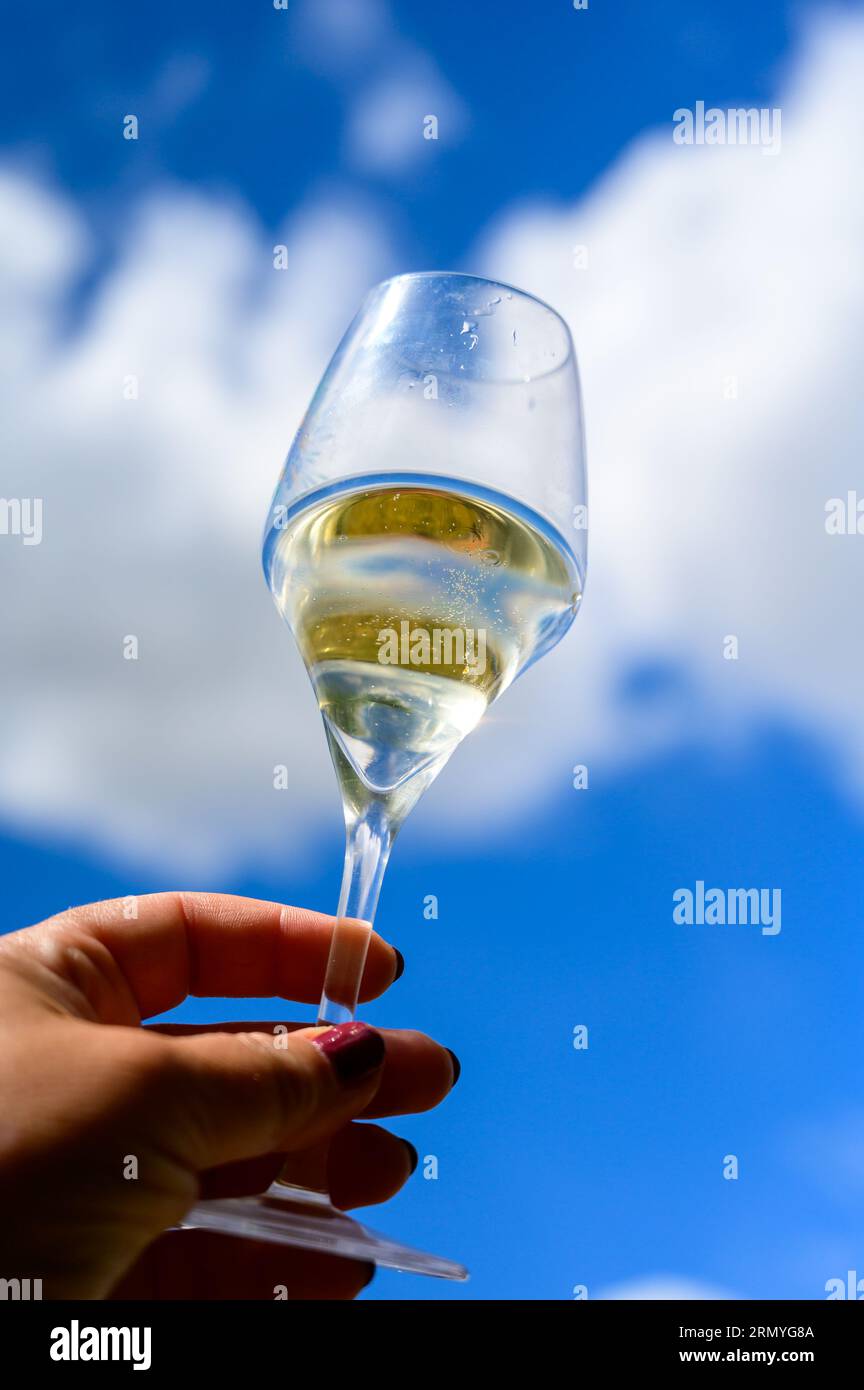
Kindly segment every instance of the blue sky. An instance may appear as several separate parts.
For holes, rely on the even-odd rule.
[[[2,56],[8,144],[38,160],[86,203],[108,237],[116,226],[117,199],[155,178],[172,178],[240,192],[270,227],[324,181],[344,178],[342,105],[369,75],[370,63],[305,61],[295,6],[276,13],[269,4],[215,6],[194,1],[180,8],[154,3],[146,12],[87,4],[47,30],[38,12],[16,16],[19,35]],[[480,0],[454,15],[422,4],[395,4],[391,12],[400,36],[433,56],[450,84],[468,97],[471,134],[443,159],[398,181],[374,179],[367,191],[387,200],[413,264],[451,265],[463,259],[477,231],[505,200],[535,195],[571,200],[585,190],[637,133],[670,119],[670,105],[689,104],[699,94],[716,105],[762,104],[771,96],[802,6],[694,3],[682,11],[630,1],[576,13],[565,0],[534,6],[528,16],[494,0]],[[112,119],[121,105],[157,128],[158,138],[131,169],[126,147],[117,141]]]
[[[569,1298],[578,1283],[595,1295],[657,1279],[759,1298],[820,1298],[827,1280],[864,1267],[864,1104],[860,1071],[860,862],[864,843],[857,726],[861,669],[842,665],[856,632],[830,615],[860,589],[861,561],[846,547],[842,575],[817,521],[805,563],[822,612],[787,613],[777,576],[801,564],[799,514],[764,511],[751,530],[698,534],[688,564],[716,545],[716,568],[747,575],[725,612],[686,569],[646,577],[682,615],[674,630],[613,606],[619,531],[594,530],[586,611],[565,642],[574,655],[544,663],[502,709],[489,755],[447,768],[402,833],[385,882],[378,928],[406,954],[407,972],[369,1019],[427,1029],[461,1056],[464,1076],[441,1111],[393,1126],[439,1162],[439,1180],[415,1179],[370,1225],[464,1260],[473,1276],[463,1288],[383,1272],[364,1298]],[[313,209],[339,207],[347,229],[343,252],[380,272],[449,266],[494,273],[545,243],[522,209],[589,220],[593,256],[613,244],[615,193],[592,204],[644,135],[666,127],[680,105],[774,105],[811,26],[830,14],[861,15],[860,6],[594,4],[579,14],[562,0],[526,9],[480,0],[450,13],[417,2],[359,8],[367,21],[341,55],[338,28],[322,38],[300,5],[283,14],[264,4],[109,7],[16,15],[1,61],[5,169],[49,191],[89,238],[52,323],[57,360],[138,253],[137,208],[155,196],[235,211],[265,247]],[[194,794],[165,790],[166,812],[192,820],[222,806],[214,852],[171,859],[157,838],[162,792],[130,772],[143,821],[131,819],[116,752],[108,773],[65,755],[80,731],[45,716],[46,761],[8,749],[0,774],[1,858],[9,929],[76,902],[168,886],[204,886],[333,908],[342,863],[337,805],[329,786],[268,811],[261,838],[298,836],[305,796],[322,800],[302,854],[254,853],[228,765]],[[382,163],[349,134],[377,79],[414,62],[443,97],[441,148],[396,152]],[[760,429],[739,418],[724,446],[756,460],[745,480],[756,498],[827,497],[860,481],[861,409],[844,416],[854,448],[820,453],[821,474],[785,488],[787,458],[767,391]],[[780,886],[783,931],[672,924],[672,892],[699,879],[716,886]],[[29,612],[30,638],[3,645],[6,661],[74,710],[79,673],[44,605],[32,565],[14,578]],[[661,532],[635,533],[646,563],[683,524],[688,492],[715,486],[700,464],[702,443],[685,451],[694,471],[658,502]],[[135,721],[137,752],[157,760],[173,691],[168,662]],[[179,593],[221,592],[216,548],[199,562],[166,547],[163,563]],[[752,679],[727,662],[701,660],[702,645],[737,631],[765,660]],[[480,782],[470,835],[449,840],[442,829],[463,777]],[[273,1003],[189,1001],[180,1018],[273,1016]],[[290,760],[292,737],[319,738],[307,696],[296,687],[306,723],[277,729],[278,701],[266,707],[274,745]],[[358,295],[327,302],[313,380]],[[701,280],[719,273],[697,223],[678,227]],[[544,758],[518,751],[534,707],[555,726]],[[98,532],[109,493],[82,467],[76,485]],[[604,340],[586,311],[590,473],[592,392]],[[244,603],[269,604],[243,529]],[[829,326],[815,321],[809,379],[832,368]],[[588,614],[596,600],[611,651],[602,683],[591,665],[602,636]],[[260,656],[262,685],[282,658],[275,618]],[[140,113],[141,139],[133,151],[116,133],[126,111]],[[275,481],[280,456],[251,439],[256,468]],[[157,562],[130,528],[122,564]],[[632,217],[634,298],[648,279]],[[100,622],[96,604],[77,620],[81,651]],[[645,431],[677,430],[660,397]],[[106,829],[114,799],[129,828],[121,844]],[[617,302],[607,295],[596,311],[615,340]],[[80,529],[68,542],[73,570],[88,567]],[[196,499],[202,475],[173,472],[175,486]],[[571,789],[572,763],[589,763],[590,789]],[[10,735],[25,728],[10,675]],[[32,467],[47,479],[48,442],[34,445]],[[48,788],[32,801],[20,789],[30,772]],[[572,1049],[575,1025],[589,1026],[589,1050]],[[423,920],[423,898],[438,895],[439,921]],[[722,1179],[723,1158],[738,1155],[739,1180]],[[125,698],[105,685],[108,722]],[[84,450],[96,414],[75,422]],[[615,465],[601,420],[598,455]],[[139,617],[119,607],[116,621],[130,631]],[[207,217],[193,224],[206,260]],[[835,645],[810,647],[825,626]],[[327,778],[323,761],[302,775]]]

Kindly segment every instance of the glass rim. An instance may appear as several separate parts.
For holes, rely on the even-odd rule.
[[[478,285],[484,285],[530,302],[548,313],[558,321],[564,331],[568,349],[567,356],[551,370],[557,370],[571,357],[575,358],[575,348],[569,325],[560,311],[539,296],[512,284],[469,272],[444,270],[428,270],[426,271],[406,271],[386,278],[370,287],[369,295],[389,285],[405,280],[436,279],[453,279],[473,282]]]

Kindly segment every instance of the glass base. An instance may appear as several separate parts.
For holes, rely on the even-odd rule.
[[[451,1260],[414,1249],[379,1234],[334,1208],[324,1194],[280,1183],[261,1196],[213,1199],[200,1202],[190,1210],[182,1225],[218,1231],[225,1234],[300,1248],[373,1263],[381,1267],[463,1282],[469,1277],[465,1267]]]

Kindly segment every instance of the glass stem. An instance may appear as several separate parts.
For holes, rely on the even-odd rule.
[[[395,832],[385,803],[376,799],[368,802],[363,817],[346,818],[346,850],[342,883],[336,920],[333,930],[323,992],[317,1019],[318,1025],[334,1025],[352,1020],[356,1009],[379,894]],[[286,1159],[280,1176],[267,1192],[271,1199],[295,1201],[301,1194],[307,1199],[326,1200],[329,1139],[308,1149],[290,1154]]]
[[[354,1019],[374,918],[384,874],[395,834],[386,803],[380,799],[369,799],[362,818],[354,818],[347,821],[345,862],[336,922],[333,930],[323,992],[318,1015],[318,1024],[340,1024]]]

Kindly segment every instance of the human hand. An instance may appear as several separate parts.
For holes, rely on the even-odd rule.
[[[258,1193],[277,1175],[283,1156],[332,1137],[328,1176],[334,1201],[344,1207],[384,1200],[400,1188],[414,1167],[411,1147],[377,1126],[351,1124],[351,1120],[427,1110],[448,1094],[458,1073],[451,1053],[422,1034],[351,1026],[341,1031],[299,1027],[274,1046],[274,1024],[256,1023],[165,1030],[139,1027],[141,1021],[178,1005],[187,995],[276,996],[314,1003],[320,997],[333,921],[320,914],[250,899],[195,893],[162,893],[137,899],[137,917],[127,921],[123,900],[86,905],[0,939],[0,1178],[5,1211],[1,1240],[6,1277],[41,1278],[46,1298],[101,1298],[115,1288],[126,1297],[272,1297],[274,1284],[286,1285],[290,1297],[352,1297],[369,1279],[369,1266],[196,1231],[162,1232],[180,1220],[199,1197]],[[397,975],[397,953],[373,932],[361,992],[364,1001],[382,994]]]

